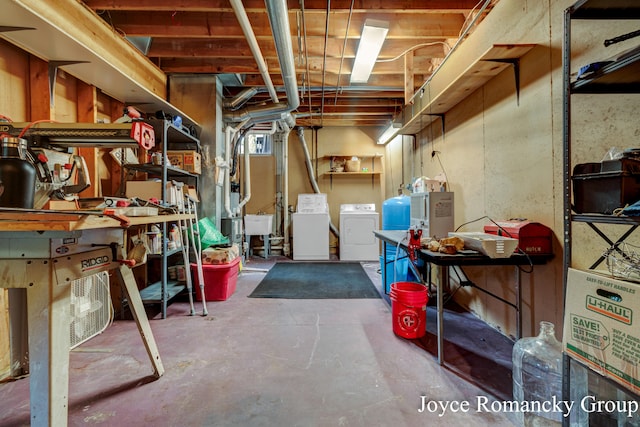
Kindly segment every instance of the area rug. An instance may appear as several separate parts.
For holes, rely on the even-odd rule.
[[[274,265],[263,279],[249,296],[255,298],[311,299],[351,299],[380,298],[379,294],[359,262],[282,262]]]

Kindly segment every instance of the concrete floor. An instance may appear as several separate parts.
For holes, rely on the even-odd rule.
[[[437,426],[512,426],[513,414],[479,410],[478,400],[501,401],[510,396],[494,397],[511,380],[508,371],[495,371],[491,364],[470,367],[469,351],[461,352],[452,347],[445,348],[462,373],[439,366],[431,350],[435,338],[430,333],[422,340],[405,340],[392,333],[390,308],[385,299],[318,300],[297,300],[246,298],[265,274],[250,269],[268,269],[277,258],[266,260],[252,258],[240,276],[235,294],[227,301],[208,303],[209,316],[188,316],[188,303],[179,300],[170,305],[167,319],[153,318],[151,324],[166,372],[159,380],[153,380],[149,361],[133,321],[116,321],[103,333],[78,347],[70,354],[69,425],[134,426]],[[29,426],[29,385],[28,378],[0,384],[0,426]],[[424,401],[469,402],[468,412],[447,412],[441,417],[438,413],[420,412]],[[377,287],[381,289],[377,263],[365,263],[365,268]],[[499,383],[493,396],[485,390],[482,374]],[[202,305],[196,302],[196,309],[201,312]]]

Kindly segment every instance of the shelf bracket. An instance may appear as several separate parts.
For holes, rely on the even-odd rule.
[[[55,85],[57,74],[58,68],[62,66],[69,65],[79,64],[83,63],[87,63],[90,61],[57,61],[53,60],[48,63],[49,90],[50,98],[50,107],[54,107],[54,103],[55,97],[54,98]]]
[[[504,59],[487,59],[486,61],[492,62],[496,62],[509,64],[513,66],[515,83],[516,97],[517,106],[519,106],[520,81],[520,75],[519,58],[508,58]]]
[[[0,33],[16,31],[29,30],[34,30],[37,29],[33,27],[29,27],[9,26],[4,26],[0,25]]]

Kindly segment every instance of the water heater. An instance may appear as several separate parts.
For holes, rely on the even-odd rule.
[[[421,228],[423,237],[429,236],[438,239],[447,237],[449,232],[454,231],[454,192],[425,192],[411,194],[410,207],[410,226],[413,228]]]

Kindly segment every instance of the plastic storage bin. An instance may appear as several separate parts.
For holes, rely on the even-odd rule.
[[[600,171],[592,172],[601,164],[591,164],[576,165],[572,179],[573,186],[574,210],[578,213],[591,213],[612,214],[615,209],[640,201],[640,174],[633,172],[633,168],[627,167],[627,170]],[[623,165],[607,164],[606,169],[617,168],[624,169]]]
[[[240,256],[227,264],[211,265],[202,265],[203,270],[205,297],[207,301],[223,301],[228,299],[235,292],[239,270]],[[202,301],[199,281],[196,264],[191,263],[191,267],[194,279],[194,290],[197,301]]]

